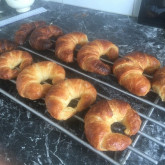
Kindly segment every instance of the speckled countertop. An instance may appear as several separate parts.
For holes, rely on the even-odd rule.
[[[95,153],[52,126],[13,101],[4,95],[0,93],[0,165],[7,165],[9,164],[14,165],[21,164],[30,165],[84,165],[105,165],[111,164]],[[0,28],[0,38],[13,39],[14,33],[22,23],[38,20],[43,20],[48,23],[52,23],[62,28],[65,33],[76,31],[80,31],[86,33],[90,41],[98,38],[112,41],[119,47],[121,56],[134,50],[146,52],[153,55],[159,59],[162,65],[165,65],[165,31],[162,29],[141,25],[136,22],[136,19],[125,16],[99,11],[82,8],[66,5],[50,2],[36,1],[32,9],[42,6],[49,10],[45,13],[34,16]],[[110,98],[116,98],[124,100],[128,102],[139,112],[146,114],[151,107],[114,89],[107,87],[89,79],[95,86],[99,92]],[[159,161],[159,164],[163,164],[165,157],[165,149],[161,146],[141,136],[135,148]],[[66,128],[80,138],[86,141],[83,131],[83,124],[74,118],[72,118],[67,121],[61,122],[53,121]],[[164,142],[165,131],[163,128],[149,122],[145,128],[144,132]],[[50,118],[49,114],[46,112],[44,102],[43,100],[35,101],[29,101],[25,99],[22,99],[28,106],[33,107],[44,114],[46,116]],[[152,163],[134,153],[132,153],[125,164],[132,165],[142,164],[151,165]],[[12,82],[0,80],[0,87],[11,93],[15,97],[20,99],[13,83]],[[104,77],[92,74],[92,76],[109,83],[119,88],[121,88],[113,76]],[[155,109],[151,117],[159,122],[164,123],[165,112]],[[127,152],[127,150],[123,152],[109,152],[106,154],[120,162]],[[81,77],[88,80],[88,79],[67,70],[67,77]],[[150,94],[146,98],[150,97],[153,102],[157,96]],[[17,13],[13,10],[10,10],[8,17]],[[45,56],[51,56],[50,52],[44,52]],[[159,101],[159,105],[164,106],[165,108],[165,104]],[[77,67],[74,63],[69,66]]]

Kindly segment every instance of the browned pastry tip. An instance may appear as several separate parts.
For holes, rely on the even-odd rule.
[[[165,101],[165,67],[163,67],[161,68],[155,72],[155,73],[153,77],[152,84],[152,89],[160,96],[162,101]]]
[[[58,120],[65,120],[69,118],[75,114],[76,113],[81,111],[85,109],[89,106],[96,100],[96,96],[97,94],[96,90],[93,86],[93,85],[86,81],[81,79],[69,79],[62,81],[56,85],[53,86],[49,91],[46,96],[45,101],[48,112],[52,115],[51,116]],[[80,99],[77,104],[76,107],[72,107],[68,104],[75,99]]]
[[[33,31],[30,37],[30,38],[29,42],[32,47],[33,48],[37,50],[45,50],[50,48],[53,45],[53,41],[52,43],[50,39],[52,37],[58,37],[62,35],[63,34],[62,29],[57,26],[53,25],[47,25],[49,26],[45,26],[37,28]]]
[[[5,39],[1,39],[0,42],[0,54],[6,52],[10,51],[16,48],[18,46],[13,42]]]
[[[43,21],[35,21],[37,22],[33,22],[22,24],[18,30],[16,32],[14,38],[15,43],[17,43],[19,45],[25,44],[24,43],[26,40],[28,36],[35,28],[40,27],[45,25],[47,24]]]
[[[18,50],[14,50],[9,52],[3,53],[0,57],[0,78],[3,79],[12,79],[16,77],[17,77],[17,76],[20,72],[22,70],[26,67],[32,63],[32,56],[27,52]]]
[[[84,120],[85,126],[85,133],[86,137],[90,144],[98,150],[103,151],[121,151],[127,148],[132,142],[131,138],[128,136],[134,135],[137,133],[140,128],[141,124],[141,120],[138,114],[133,110],[129,104],[123,101],[113,99],[115,100],[103,100],[98,102],[94,105],[91,108],[87,113]],[[111,130],[111,125],[116,122],[119,122],[123,124],[126,128],[124,132],[126,134],[115,133]]]
[[[56,42],[55,55],[60,59],[65,62],[70,63],[68,62],[73,62],[74,54],[74,50],[77,44],[78,45],[83,45],[87,43],[88,41],[87,35],[83,33],[79,32],[74,32],[67,34],[58,38]]]
[[[18,92],[22,97],[27,98],[33,100],[39,99],[45,97],[45,96],[47,92],[53,84],[57,83],[65,78],[65,70],[60,66],[53,62],[47,61],[43,61],[41,62],[35,63],[32,65],[25,68],[18,76],[16,81],[16,85]],[[47,83],[46,80],[52,80],[52,84]]]
[[[101,56],[104,55],[109,56],[107,57],[111,60],[115,60],[118,56],[118,47],[111,42],[106,40],[95,40],[91,42],[90,42],[81,48],[78,53],[77,57],[77,61],[80,67],[81,68],[86,71],[92,72],[103,75],[107,75],[111,73],[111,67],[108,65],[102,62],[100,59]]]
[[[160,66],[160,62],[154,57],[148,54],[140,52],[133,52],[127,55],[122,58],[116,60],[113,66],[113,72],[114,74],[117,78],[120,85],[124,86],[127,90],[134,94],[138,96],[145,96],[149,91],[151,87],[151,83],[150,82],[143,74],[143,72],[150,73],[154,73]]]

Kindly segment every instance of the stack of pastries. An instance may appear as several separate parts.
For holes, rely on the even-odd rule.
[[[163,102],[165,99],[165,92],[164,88],[165,80],[165,68],[160,69],[160,62],[154,57],[146,53],[138,52],[133,52],[126,55],[122,58],[118,58],[119,54],[119,49],[115,44],[107,40],[99,39],[89,42],[87,35],[81,32],[75,32],[64,34],[60,27],[53,25],[48,25],[43,21],[38,21],[24,24],[16,31],[13,42],[6,40],[0,40],[0,79],[16,79],[16,88],[21,97],[33,100],[44,98],[47,109],[51,116],[58,120],[66,120],[73,116],[76,113],[90,107],[90,109],[86,114],[84,121],[85,121],[85,132],[88,142],[97,149],[103,151],[120,151],[126,149],[132,142],[130,136],[134,135],[139,131],[141,124],[141,120],[137,112],[127,103],[118,99],[110,100],[102,100],[94,104],[93,104],[96,100],[97,92],[94,86],[90,82],[78,78],[70,79],[66,79],[66,73],[63,67],[51,61],[43,61],[35,63],[33,62],[32,55],[26,51],[16,50],[17,46],[22,45],[28,40],[32,48],[40,51],[50,49],[54,44],[52,41],[52,37],[56,38],[55,47],[55,56],[67,64],[75,61],[75,50],[77,45],[81,46],[77,53],[77,62],[81,69],[85,71],[106,76],[113,73],[118,80],[119,84],[124,87],[130,92],[138,96],[144,96],[149,92],[151,87],[159,94]],[[126,127],[124,134],[112,132],[111,126],[118,121]],[[114,63],[113,68],[99,59],[105,54]],[[155,75],[152,82],[144,76],[143,72]],[[78,99],[78,103],[74,108],[69,105],[73,99]],[[47,82],[48,79],[52,82]]]

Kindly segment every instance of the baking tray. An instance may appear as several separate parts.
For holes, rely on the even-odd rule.
[[[92,73],[86,72],[80,69],[75,59],[74,63],[68,64],[64,63],[55,57],[53,48],[45,51],[36,51],[31,48],[27,42],[24,46],[19,46],[18,49],[27,51],[32,54],[35,63],[36,62],[47,60],[55,62],[60,65],[63,66],[66,71],[66,78],[81,78],[90,82],[94,85],[98,92],[97,100],[106,99],[120,99],[126,101],[137,111],[141,118],[143,122],[141,128],[136,135],[132,136],[133,143],[125,150],[121,152],[101,152],[93,148],[87,141],[84,134],[84,121],[83,119],[88,109],[75,115],[71,118],[65,121],[58,121],[51,117],[47,111],[45,104],[43,99],[35,101],[31,101],[27,99],[22,98],[19,96],[15,86],[15,80],[0,80],[0,92],[24,107],[28,110],[55,127],[97,154],[104,159],[111,163],[116,165],[121,164],[127,164],[128,159],[132,159],[138,164],[142,162],[144,164],[158,164],[162,153],[160,152],[165,145],[164,134],[165,125],[163,116],[165,116],[165,103],[162,102],[157,94],[155,94],[152,90],[144,97],[139,97],[132,94],[127,91],[122,87],[118,83],[116,78],[112,74],[107,76],[103,76]],[[114,64],[106,59],[101,59],[105,62],[112,65]],[[149,129],[152,127],[154,129]]]

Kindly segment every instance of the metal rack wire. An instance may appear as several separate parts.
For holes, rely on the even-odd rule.
[[[85,141],[81,139],[57,123],[55,122],[50,118],[39,112],[25,103],[21,101],[16,97],[9,93],[11,92],[7,92],[2,88],[0,88],[0,92],[5,95],[11,99],[36,115],[47,122],[60,130],[66,134],[86,147],[102,157],[103,158],[109,162],[114,164],[117,165],[121,164],[125,164],[132,152],[136,153],[136,154],[145,159],[146,159],[154,164],[158,164],[158,160],[153,159],[150,155],[147,155],[135,147],[140,137],[142,136],[155,143],[163,147],[165,146],[165,142],[163,142],[143,132],[145,127],[149,120],[152,123],[157,125],[163,128],[165,128],[165,124],[152,118],[151,117],[156,107],[159,111],[165,112],[165,108],[163,106],[159,105],[158,106],[159,99],[158,95],[154,101],[155,102],[152,102],[141,97],[136,96],[130,93],[123,89],[118,88],[97,78],[91,76],[87,74],[77,70],[61,62],[54,60],[54,58],[50,58],[28,48],[23,46],[18,47],[23,50],[27,51],[31,53],[37,57],[39,57],[45,60],[53,61],[62,66],[66,69],[70,70],[70,71],[89,79],[90,79],[107,87],[115,90],[122,93],[123,94],[131,97],[137,99],[137,100],[150,106],[151,108],[149,109],[147,114],[145,114],[138,112],[138,113],[144,120],[141,127],[133,141],[132,145],[128,147],[128,150],[123,159],[119,162],[110,157],[106,154],[95,149],[89,144]],[[106,99],[112,99],[101,93],[98,93],[98,97]],[[76,115],[73,117],[80,122],[84,122],[83,118]],[[10,82],[15,83],[15,81],[14,80],[10,80]]]

